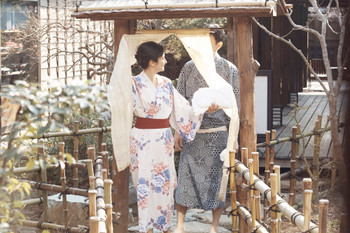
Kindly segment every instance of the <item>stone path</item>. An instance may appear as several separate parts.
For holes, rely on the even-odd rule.
[[[212,218],[212,212],[210,211],[206,211],[195,209],[191,209],[187,211],[185,218],[185,229],[186,233],[208,233],[211,224]],[[222,215],[220,219],[219,228],[219,233],[229,233],[232,231],[228,230],[231,226],[231,217],[225,216],[227,215]],[[174,230],[176,226],[176,210],[175,213],[172,219],[171,226],[171,231],[175,231]],[[129,233],[138,233],[138,227],[136,224],[135,226],[129,227]],[[157,232],[158,233],[160,231],[154,231],[155,233]]]

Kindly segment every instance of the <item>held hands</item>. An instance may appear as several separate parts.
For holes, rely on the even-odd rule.
[[[212,103],[209,107],[207,111],[205,112],[210,113],[212,113],[218,110],[219,110],[219,108],[218,104],[214,103]]]
[[[181,151],[182,149],[183,143],[183,139],[181,135],[177,132],[175,130],[174,140],[175,148]]]

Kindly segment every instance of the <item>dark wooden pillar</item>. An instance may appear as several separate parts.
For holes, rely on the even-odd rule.
[[[256,151],[256,139],[255,116],[254,89],[254,79],[260,65],[253,57],[253,47],[252,22],[249,17],[235,17],[235,30],[238,64],[240,83],[240,146],[247,147],[249,152],[250,153]]]
[[[230,17],[228,17],[227,20],[227,59],[237,66],[238,62],[237,53],[237,49],[235,35],[235,29],[234,18]]]
[[[128,232],[128,221],[129,199],[129,168],[119,172],[117,171],[116,164],[113,157],[113,170],[112,174],[113,174],[112,178],[113,182],[112,196],[113,202],[113,212],[120,213],[120,217],[118,221],[118,224],[114,224],[114,233]],[[134,34],[135,32],[136,25],[135,21],[127,20],[115,20],[114,27],[115,49],[115,58],[116,58],[119,46],[120,40],[124,34]]]

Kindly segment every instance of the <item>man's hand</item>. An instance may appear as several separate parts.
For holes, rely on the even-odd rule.
[[[176,150],[177,149],[181,151],[182,149],[183,143],[183,139],[181,135],[177,132],[175,130],[174,142]]]
[[[207,111],[205,112],[210,113],[212,113],[218,110],[219,110],[219,106],[215,103],[212,103],[209,107]]]

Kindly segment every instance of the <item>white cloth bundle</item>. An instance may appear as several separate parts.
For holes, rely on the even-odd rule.
[[[204,113],[212,103],[216,103],[220,108],[225,109],[232,109],[233,107],[233,94],[232,87],[223,87],[219,89],[215,88],[201,88],[197,91],[194,94],[192,100],[192,106],[195,114],[199,115]]]

